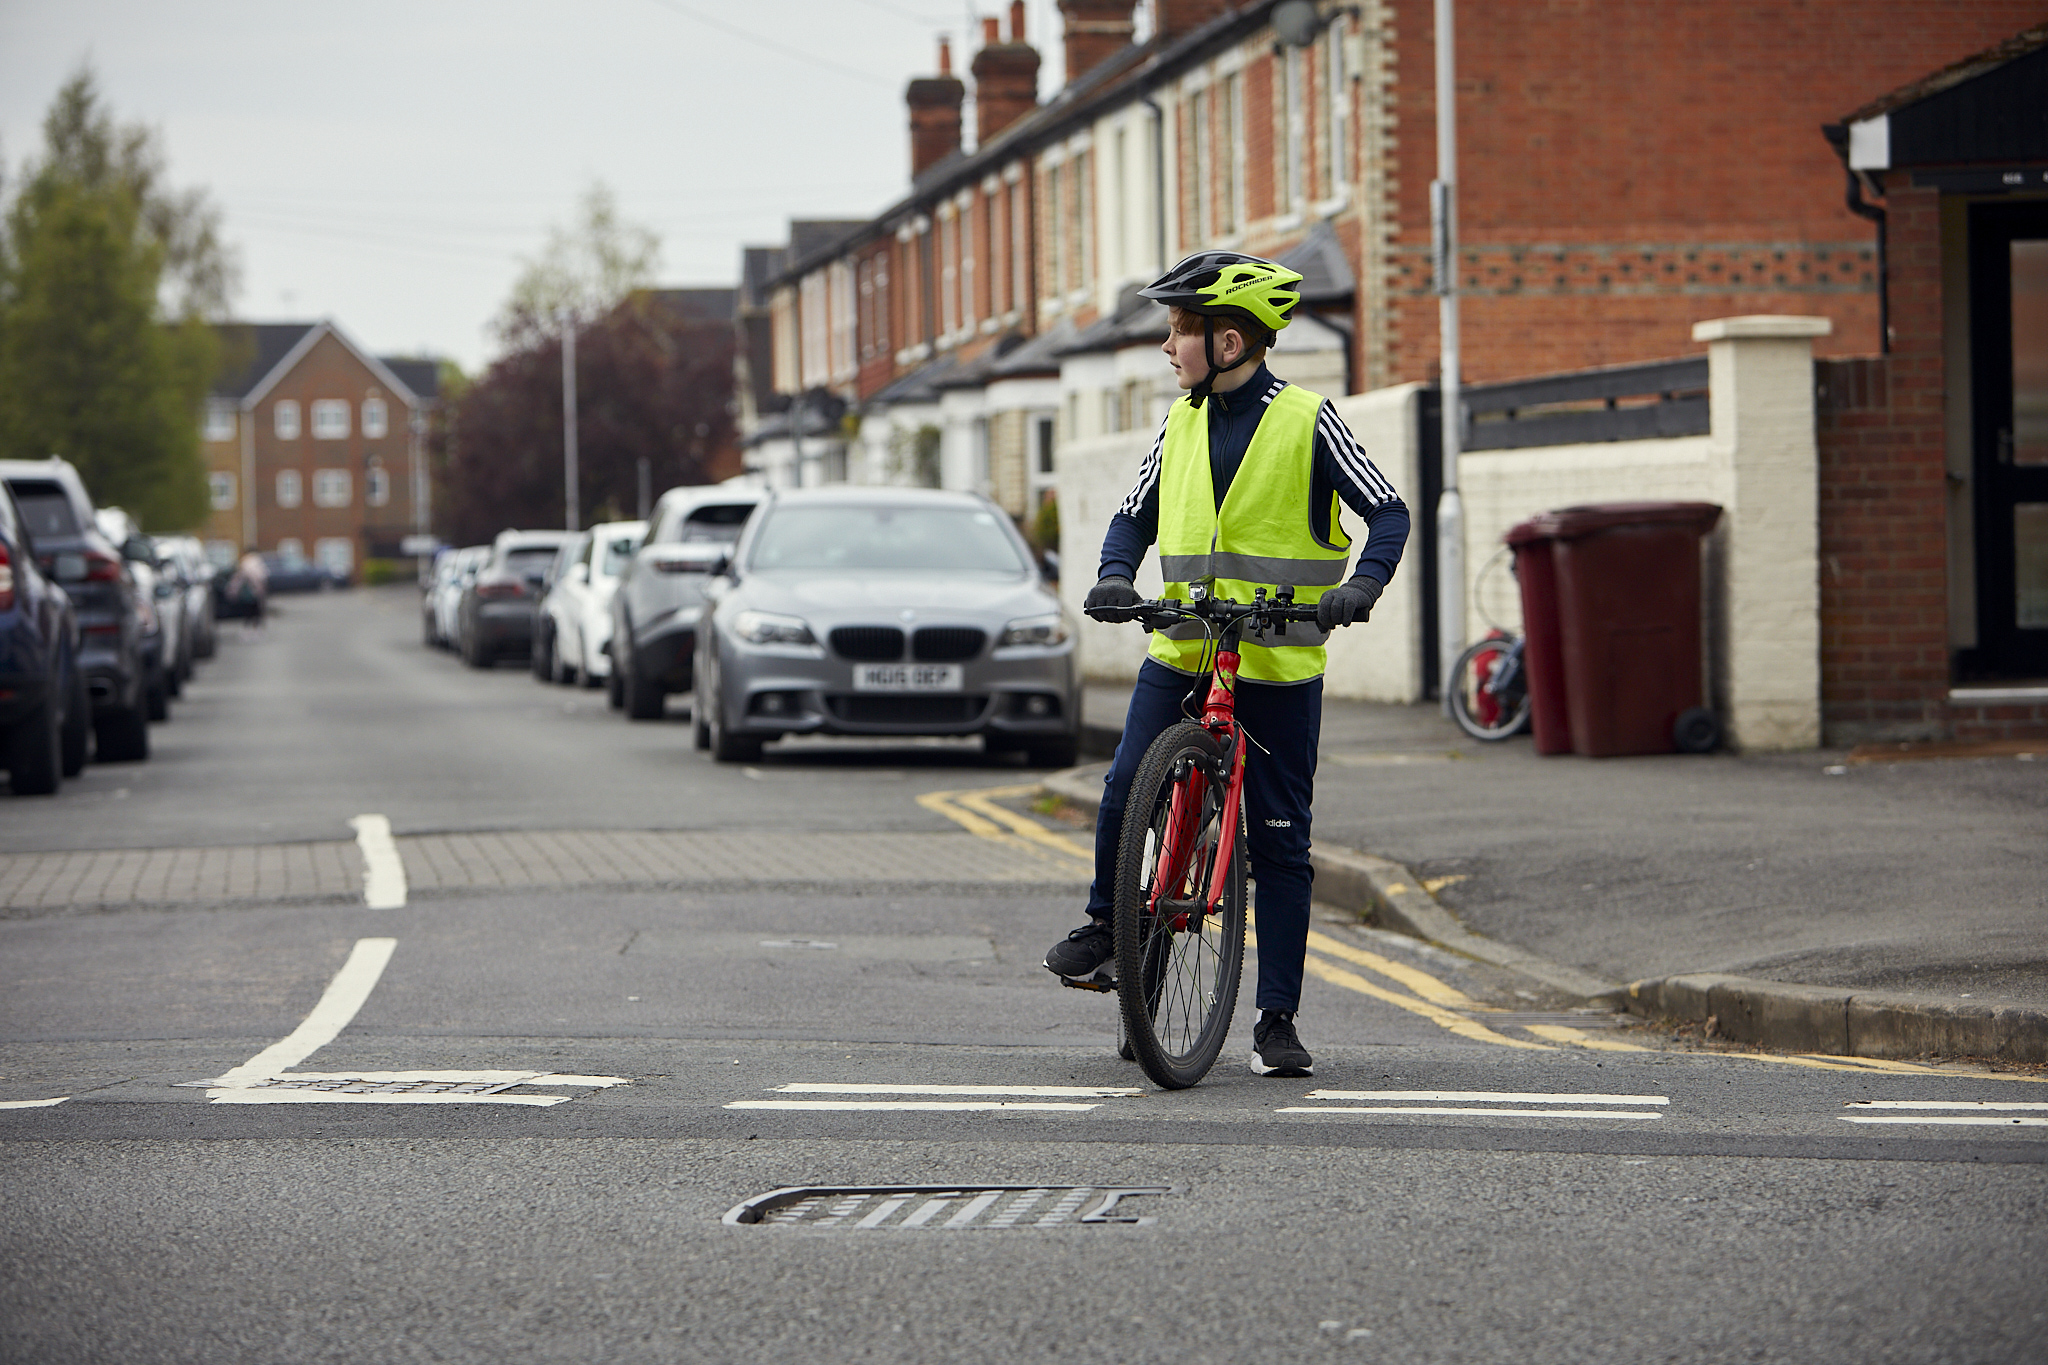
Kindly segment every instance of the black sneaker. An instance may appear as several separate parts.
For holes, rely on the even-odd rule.
[[[1076,929],[1050,949],[1043,962],[1049,970],[1062,977],[1081,978],[1090,975],[1114,956],[1113,932],[1108,922],[1091,920],[1088,924]]]
[[[1312,1058],[1302,1045],[1295,1030],[1292,1014],[1263,1010],[1253,1030],[1254,1046],[1249,1065],[1255,1074],[1284,1077],[1305,1077],[1313,1075]]]

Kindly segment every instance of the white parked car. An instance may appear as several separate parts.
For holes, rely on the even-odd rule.
[[[539,636],[550,642],[545,662],[536,657],[535,670],[556,683],[580,682],[585,687],[603,686],[611,675],[612,598],[618,587],[620,571],[629,563],[647,533],[647,521],[622,521],[597,524],[583,537],[572,560],[557,571],[540,608],[544,617]]]
[[[433,591],[434,623],[438,644],[445,648],[455,648],[459,634],[459,610],[463,591],[490,554],[491,546],[481,545],[450,552],[445,558],[445,573],[439,574]]]

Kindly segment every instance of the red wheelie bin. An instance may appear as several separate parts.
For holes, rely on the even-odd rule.
[[[1720,733],[1703,695],[1701,538],[1716,525],[1722,509],[1708,503],[1636,502],[1571,507],[1541,514],[1513,527],[1505,537],[1515,556],[1524,614],[1525,654],[1534,742],[1539,754],[1571,752],[1594,757],[1711,750]]]

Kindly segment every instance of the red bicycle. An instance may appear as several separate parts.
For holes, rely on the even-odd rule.
[[[1195,583],[1188,601],[1150,601],[1097,616],[1105,620],[1143,620],[1156,628],[1177,620],[1196,620],[1206,628],[1208,691],[1200,715],[1170,726],[1150,744],[1137,768],[1127,801],[1120,838],[1113,902],[1117,981],[1125,1052],[1162,1088],[1192,1087],[1204,1077],[1225,1045],[1236,1003],[1244,951],[1247,889],[1246,825],[1242,804],[1247,738],[1234,716],[1238,647],[1248,629],[1254,639],[1285,635],[1288,623],[1314,621],[1315,607],[1293,605],[1291,587],[1270,600],[1261,588],[1250,605],[1215,598]]]

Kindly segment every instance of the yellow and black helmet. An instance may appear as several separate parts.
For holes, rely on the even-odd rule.
[[[1271,339],[1289,324],[1292,312],[1299,303],[1301,274],[1268,260],[1233,251],[1209,250],[1189,255],[1139,294],[1168,306],[1203,314],[1243,316],[1264,328]]]

